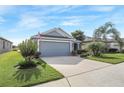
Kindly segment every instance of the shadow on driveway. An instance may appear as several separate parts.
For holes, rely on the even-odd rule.
[[[79,57],[79,56],[59,56],[55,57],[44,57],[40,59],[42,59],[49,64],[63,65],[74,65],[79,63],[84,59]]]

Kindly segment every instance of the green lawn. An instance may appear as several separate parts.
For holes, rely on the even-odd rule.
[[[12,87],[25,86],[29,86],[37,84],[39,84],[50,81],[59,79],[64,77],[63,75],[47,64],[46,63],[46,67],[44,68],[40,66],[39,66],[36,68],[24,70],[20,69],[14,68],[14,64],[15,66],[19,61],[23,60],[23,57],[20,55],[21,54],[14,51],[11,52],[5,53],[0,55],[0,86],[2,87],[6,87],[10,86]]]
[[[101,57],[89,56],[86,58],[93,60],[99,61],[100,63],[100,61],[103,62],[114,64],[118,64],[119,63],[124,62],[124,54],[118,53],[112,53],[114,54],[110,53],[108,54],[102,54],[102,56]]]

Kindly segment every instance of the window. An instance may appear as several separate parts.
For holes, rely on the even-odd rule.
[[[7,43],[9,44],[8,46],[11,50],[11,43]]]
[[[120,46],[117,44],[113,45],[116,46]]]
[[[5,41],[3,39],[3,49],[5,49]]]
[[[7,47],[10,45],[8,44],[10,43],[6,42],[7,43]]]

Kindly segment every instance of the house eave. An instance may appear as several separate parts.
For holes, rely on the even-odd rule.
[[[70,39],[72,38],[61,36],[57,36],[45,35],[41,35],[41,37],[46,37],[57,38],[66,38]]]
[[[0,37],[0,39],[4,40],[11,43],[11,44],[14,43],[2,37]]]

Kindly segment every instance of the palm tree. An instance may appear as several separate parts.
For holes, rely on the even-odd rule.
[[[117,32],[117,29],[114,28],[114,24],[110,23],[112,22],[108,22],[106,23],[102,26],[95,30],[93,37],[94,35],[94,39],[95,41],[100,39],[100,40],[104,41],[106,46],[106,50],[108,50],[108,35],[112,34],[113,35],[113,39],[117,41],[118,39],[118,43],[120,39],[118,38],[120,38],[120,34],[118,30]]]

